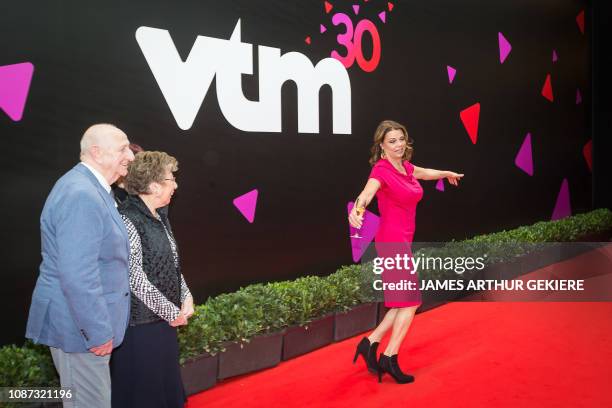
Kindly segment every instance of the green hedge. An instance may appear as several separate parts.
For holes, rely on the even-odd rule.
[[[288,326],[306,324],[316,318],[331,312],[346,310],[357,304],[373,301],[376,297],[371,284],[371,269],[369,264],[344,266],[334,273],[326,277],[308,276],[289,281],[250,285],[232,293],[222,294],[209,299],[203,304],[198,306],[188,325],[179,329],[179,340],[181,351],[181,362],[204,352],[215,354],[223,350],[224,343],[230,341],[246,341],[254,335],[281,330]],[[454,253],[461,257],[478,251],[484,244],[494,252],[499,247],[498,259],[508,259],[520,255],[521,247],[517,244],[517,253],[508,253],[508,243],[528,243],[574,241],[584,236],[612,229],[612,213],[605,208],[551,222],[541,222],[507,231],[477,236],[471,239],[447,244],[443,250],[446,255]],[[7,346],[0,348],[0,386],[57,386],[57,378],[47,348],[26,343],[25,347]],[[423,249],[429,256],[443,249]],[[431,277],[436,277],[434,270]]]
[[[16,386],[21,387],[59,387],[59,380],[48,347],[34,344],[27,339],[23,346],[9,345],[0,348],[0,387]],[[23,404],[15,403],[0,402],[0,407],[17,407]]]
[[[343,267],[327,277],[308,276],[289,281],[275,282],[264,284],[253,284],[232,293],[224,294],[209,299],[203,304],[198,306],[188,325],[179,329],[179,341],[181,352],[181,361],[200,354],[204,351],[214,354],[223,350],[224,342],[231,341],[246,341],[254,335],[276,331],[288,326],[306,324],[316,318],[331,312],[347,310],[356,305],[374,300],[374,294],[371,285],[366,285],[363,281],[366,276],[363,265],[352,265]]]

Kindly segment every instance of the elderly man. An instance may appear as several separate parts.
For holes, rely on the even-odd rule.
[[[74,392],[73,401],[64,400],[64,407],[111,407],[109,362],[111,351],[121,343],[128,323],[130,296],[128,266],[129,246],[127,232],[111,195],[111,186],[119,177],[127,175],[127,165],[134,159],[126,134],[115,126],[107,124],[96,124],[87,129],[81,140],[81,162],[59,179],[48,196],[41,215],[42,262],[39,275],[33,295],[27,324],[26,337],[50,347],[54,363],[59,373],[62,387],[71,387]]]

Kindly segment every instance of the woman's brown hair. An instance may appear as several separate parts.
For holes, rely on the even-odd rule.
[[[383,142],[387,133],[393,130],[398,130],[402,131],[406,139],[406,148],[402,160],[410,160],[413,154],[414,150],[412,146],[412,142],[405,127],[399,123],[391,120],[383,120],[378,126],[374,134],[373,144],[371,148],[371,156],[369,160],[370,165],[373,166],[381,158],[382,150],[380,146]]]
[[[152,151],[143,151],[136,154],[134,160],[128,166],[128,172],[124,180],[125,190],[130,194],[149,194],[149,186],[152,182],[156,182],[160,183],[164,181],[164,175],[167,170],[174,172],[178,170],[178,161],[173,157],[164,152]]]

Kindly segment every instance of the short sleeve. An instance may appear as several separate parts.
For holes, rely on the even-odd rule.
[[[415,166],[408,161],[405,161],[404,163],[407,173],[408,177],[409,176],[413,175]]]
[[[370,178],[376,179],[381,184],[381,188],[386,186],[387,185],[387,181],[386,180],[387,176],[385,170],[381,165],[377,163],[373,167],[369,177]]]

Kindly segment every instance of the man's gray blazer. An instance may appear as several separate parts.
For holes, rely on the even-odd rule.
[[[61,349],[66,352],[85,352],[112,339],[114,348],[121,344],[129,319],[130,298],[128,257],[129,247],[127,232],[112,198],[86,166],[78,164],[58,180],[47,199],[41,215],[42,262],[40,266],[40,273],[33,294],[25,336],[36,342]]]

